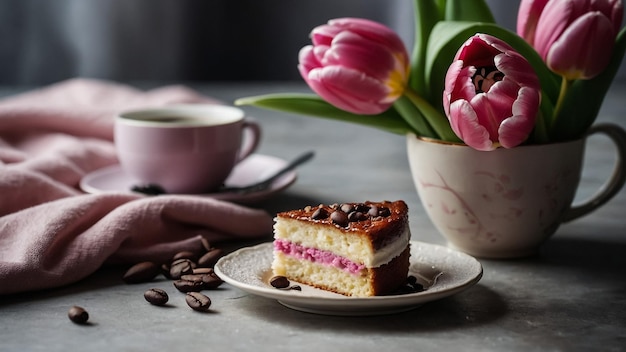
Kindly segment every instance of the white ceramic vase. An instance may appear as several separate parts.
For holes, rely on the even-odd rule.
[[[560,224],[578,218],[600,207],[620,190],[626,179],[626,172],[623,161],[626,156],[626,132],[618,126],[605,124],[594,126],[588,135],[599,133],[606,134],[617,145],[618,157],[614,172],[605,185],[595,196],[579,205],[572,205],[581,176],[586,138],[563,143],[522,146],[510,149],[499,148],[490,152],[478,151],[465,145],[447,143],[419,138],[412,134],[407,136],[408,157],[414,182],[423,205],[434,225],[452,247],[478,257],[489,258],[509,258],[526,256],[535,253],[543,242],[556,231]]]

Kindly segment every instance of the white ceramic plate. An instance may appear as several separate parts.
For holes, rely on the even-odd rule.
[[[273,255],[273,243],[264,243],[256,246],[243,248],[221,258],[215,266],[216,273],[226,282],[244,291],[257,295],[278,300],[284,306],[297,310],[312,313],[331,315],[358,316],[388,314],[411,310],[425,303],[458,293],[472,286],[480,280],[483,271],[480,262],[468,255],[442,246],[415,241],[411,241],[411,253],[409,274],[416,276],[426,289],[422,292],[398,295],[381,296],[361,298],[349,297],[293,282],[301,286],[303,291],[275,289],[268,282],[272,275],[271,266]]]
[[[275,157],[257,154],[252,154],[235,166],[235,167],[225,182],[225,186],[243,186],[264,180],[286,165],[286,161]],[[100,169],[88,174],[82,178],[80,185],[81,189],[86,192],[95,194],[109,192],[131,192],[131,187],[138,183],[124,172],[119,164]],[[262,191],[245,194],[241,194],[233,192],[225,192],[205,194],[198,194],[201,196],[240,203],[255,202],[266,198],[290,186],[297,179],[297,172],[293,170],[286,173],[273,182],[269,189]]]

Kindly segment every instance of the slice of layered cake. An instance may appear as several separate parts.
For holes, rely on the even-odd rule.
[[[408,207],[404,201],[380,202],[348,203],[337,205],[322,205],[283,212],[276,215],[274,229],[274,257],[272,267],[274,274],[308,285],[349,296],[362,297],[390,294],[406,283],[409,265],[410,248],[409,246],[410,234],[408,223]]]

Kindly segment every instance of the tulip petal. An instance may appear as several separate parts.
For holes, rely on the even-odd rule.
[[[471,105],[466,100],[455,100],[450,106],[450,114],[449,119],[453,130],[466,144],[475,149],[483,151],[489,151],[495,149],[494,145],[490,139],[489,133],[486,128],[479,123],[477,115]]]
[[[549,1],[545,7],[538,22],[534,42],[534,46],[541,57],[545,60],[551,46],[562,34],[571,22],[579,16],[583,14],[587,6],[583,3],[588,1],[568,0],[560,0],[558,1]]]
[[[539,79],[532,67],[525,58],[523,58],[520,54],[510,51],[505,54],[501,54],[494,57],[494,62],[497,69],[505,75],[509,79],[513,81],[520,86],[528,86],[536,89],[540,89],[540,84]]]
[[[448,69],[446,77],[443,99],[444,108],[454,132],[468,145],[479,150],[493,150],[496,142],[508,146],[517,145],[526,140],[534,127],[540,101],[540,85],[538,77],[527,60],[502,40],[486,34],[476,34],[466,42],[458,52],[456,59]],[[517,128],[514,132],[510,128]]]
[[[592,12],[584,15],[573,22],[554,43],[551,47],[546,58],[547,65],[555,72],[569,79],[588,79],[594,77],[604,70],[610,61],[615,35],[613,31],[613,26],[609,19],[599,12]]]
[[[543,10],[549,0],[522,0],[518,10],[517,27],[517,33],[523,38],[532,46],[533,44],[538,21]]]
[[[332,41],[335,36],[340,33],[342,29],[338,27],[329,25],[323,25],[316,27],[312,30],[311,35],[311,40],[314,46],[319,46],[317,45],[331,46]]]
[[[408,57],[403,58],[402,62],[397,62],[396,57],[402,55],[397,55],[388,48],[380,44],[368,41],[362,37],[350,32],[343,32],[334,39],[332,48],[328,51],[324,61],[322,63],[324,66],[339,65],[352,68],[363,72],[372,77],[382,80],[388,79],[391,74],[398,66],[405,67],[408,65]]]
[[[500,144],[506,148],[512,148],[517,146],[524,142],[532,131],[535,125],[540,97],[537,91],[527,88],[523,88],[519,90],[518,98],[513,104],[512,111],[513,115],[502,122],[498,131]]]
[[[369,115],[380,113],[388,108],[394,101],[381,101],[379,97],[386,97],[387,93],[387,88],[379,81],[371,78],[358,71],[336,66],[326,66],[328,67],[317,68],[311,71],[305,79],[309,86],[319,95],[331,104],[339,108],[353,113]]]
[[[365,19],[349,18],[341,18],[329,21],[326,25],[316,27],[311,33],[313,45],[304,47],[299,54],[298,70],[311,89],[329,103],[340,109],[356,114],[369,115],[378,114],[386,110],[403,94],[408,80],[409,56],[402,41],[394,31],[379,23]]]
[[[309,71],[321,65],[319,61],[314,54],[314,47],[309,45],[302,48],[299,52],[299,63],[298,67],[300,72],[303,77],[307,76]]]
[[[400,52],[406,51],[406,48],[403,42],[397,34],[388,27],[379,23],[369,20],[361,18],[339,18],[328,21],[329,25],[331,25],[341,29],[341,31],[348,31],[353,32],[369,40],[383,45],[389,48],[391,51]]]

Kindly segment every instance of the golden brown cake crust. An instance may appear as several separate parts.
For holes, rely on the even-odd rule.
[[[277,217],[296,219],[302,221],[310,222],[325,226],[334,227],[348,233],[368,237],[374,249],[382,248],[388,240],[394,240],[406,228],[408,221],[408,208],[404,200],[375,202],[369,201],[361,203],[347,203],[328,205],[320,205],[316,207],[307,206],[303,209],[293,210],[278,213]]]

